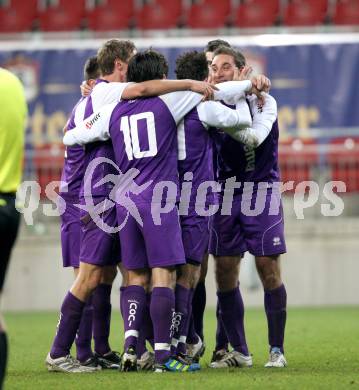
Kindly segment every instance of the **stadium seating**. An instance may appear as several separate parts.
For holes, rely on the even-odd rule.
[[[228,21],[231,9],[231,4],[230,0],[223,0],[219,1],[215,0],[198,0],[191,6],[187,14],[186,21],[187,27],[192,28],[217,28],[224,27]]]
[[[245,0],[237,9],[234,21],[234,25],[242,28],[259,27],[265,27],[274,25],[277,20],[279,12],[279,0]]]
[[[294,138],[289,140],[280,142],[279,147],[279,157],[281,180],[284,183],[288,181],[294,181],[294,187],[293,192],[294,192],[296,185],[302,181],[310,181],[315,179],[314,173],[312,168],[317,164],[319,155],[316,141],[312,139],[306,139]]]
[[[59,0],[57,3],[51,4],[47,6],[44,10],[40,12],[39,19],[40,29],[44,31],[68,31],[80,29],[85,12],[85,0]]]
[[[153,0],[153,1],[145,3],[136,14],[136,26],[141,29],[159,29],[176,28],[180,23],[180,19],[182,12],[182,0],[172,0],[170,6],[167,0]]]
[[[41,198],[46,198],[45,189],[47,185],[52,181],[58,181],[61,179],[61,175],[64,162],[64,144],[52,144],[46,144],[35,148],[33,162],[34,168],[37,176],[37,180],[40,186],[41,190]]]
[[[29,0],[25,1],[21,0],[10,0],[9,3],[3,6],[0,6],[0,33],[11,32],[20,32],[31,31],[34,25],[34,21],[37,16],[37,0]]]
[[[329,151],[327,158],[330,168],[331,175],[331,180],[338,181],[344,181],[346,184],[347,192],[359,192],[359,137],[339,137],[341,138],[336,138],[331,141]]]
[[[325,20],[327,14],[328,8],[328,0],[290,0],[287,5],[284,12],[283,24],[290,26],[306,26],[322,24]]]
[[[337,0],[333,21],[335,24],[342,25],[359,25],[359,0]]]
[[[116,30],[127,29],[132,26],[133,22],[134,12],[134,0],[106,0],[92,10],[87,12],[87,16],[88,28],[98,31],[109,31]]]

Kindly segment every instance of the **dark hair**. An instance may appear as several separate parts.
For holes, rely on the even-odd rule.
[[[141,82],[149,80],[159,79],[163,79],[163,75],[168,76],[168,64],[166,58],[160,53],[154,50],[150,49],[143,52],[140,52],[133,56],[129,62],[127,73],[127,81],[132,82]]]
[[[85,63],[83,72],[84,74],[84,80],[89,81],[87,80],[94,79],[98,79],[100,76],[100,71],[97,59],[97,56],[92,56],[87,59]]]
[[[245,66],[246,65],[246,61],[244,55],[240,52],[228,47],[224,46],[221,46],[215,50],[213,54],[214,57],[221,54],[232,56],[234,60],[235,64],[239,69]]]
[[[114,70],[115,61],[118,59],[124,62],[128,62],[132,54],[136,49],[134,43],[128,40],[123,40],[113,39],[108,41],[98,50],[97,57],[99,65],[100,70],[103,76],[113,74]]]
[[[213,52],[218,48],[221,46],[229,47],[230,49],[231,45],[228,42],[221,39],[215,39],[217,40],[212,40],[208,42],[206,47],[205,48],[205,52]]]
[[[177,79],[191,79],[201,81],[205,80],[208,76],[208,66],[206,57],[204,52],[192,51],[183,54],[177,58],[176,63],[176,67],[175,72],[177,76]]]

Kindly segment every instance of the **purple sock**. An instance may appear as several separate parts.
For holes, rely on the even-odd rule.
[[[154,331],[155,359],[156,363],[162,364],[170,358],[171,352],[170,348],[171,344],[172,333],[171,328],[173,315],[175,311],[175,295],[172,289],[161,287],[154,287],[152,293],[150,310]]]
[[[123,294],[123,305],[124,321],[125,339],[125,343],[124,347],[126,351],[126,349],[131,346],[137,349],[137,343],[139,335],[139,332],[142,327],[143,319],[143,314],[146,307],[146,294],[144,288],[140,286],[133,285],[126,287],[126,288]]]
[[[193,310],[193,317],[195,330],[196,332],[202,340],[204,339],[203,324],[204,313],[206,305],[206,288],[204,282],[199,282],[194,292],[193,300],[192,304]]]
[[[188,330],[188,314],[189,304],[191,296],[191,290],[177,284],[175,291],[175,301],[176,319],[177,319],[174,330],[174,335],[173,340],[176,348],[176,352],[186,354],[186,342]]]
[[[239,287],[227,292],[217,292],[220,311],[222,316],[222,320],[228,339],[234,350],[238,351],[247,356],[249,355],[248,349],[245,337],[244,322],[244,307],[242,298],[240,292]]]
[[[192,344],[196,344],[198,341],[198,336],[195,329],[193,315],[193,303],[194,289],[190,289],[190,297],[189,312],[188,316],[187,335],[187,343]]]
[[[145,314],[143,322],[144,322],[144,327],[146,336],[146,340],[151,344],[152,348],[154,348],[154,334],[153,325],[150,313],[150,307],[152,294],[151,292],[146,294],[146,302],[147,302]]]
[[[92,297],[90,297],[87,302],[83,310],[81,319],[79,327],[77,333],[75,341],[77,354],[77,358],[80,362],[84,362],[88,359],[93,355],[91,346],[92,336],[93,312]]]
[[[123,295],[126,288],[127,287],[120,287],[119,292],[120,290],[120,310],[122,318],[124,317],[123,314]]]
[[[81,301],[69,292],[68,293],[63,302],[60,313],[60,318],[55,338],[50,352],[50,356],[54,359],[61,357],[67,356],[70,352],[71,347],[75,339],[80,323],[85,303]]]
[[[273,290],[265,290],[264,302],[268,325],[268,333],[269,345],[272,347],[270,348],[277,347],[284,353],[283,345],[284,343],[284,338],[286,319],[286,310],[287,298],[286,289],[283,283],[281,286]]]
[[[93,306],[93,333],[95,349],[97,354],[104,355],[112,350],[109,344],[109,340],[111,319],[111,312],[112,308],[110,299],[111,295],[112,285],[100,284],[96,289],[93,294],[92,300]]]
[[[226,333],[225,330],[222,319],[222,315],[220,311],[219,304],[218,300],[217,299],[216,314],[217,321],[216,338],[216,345],[215,350],[218,351],[222,349],[228,350],[228,338]]]

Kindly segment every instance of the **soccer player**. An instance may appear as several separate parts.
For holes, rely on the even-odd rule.
[[[0,68],[0,177],[0,301],[6,273],[13,247],[17,236],[20,219],[19,213],[15,207],[15,202],[16,192],[21,180],[22,172],[25,127],[27,115],[27,107],[25,96],[24,89],[19,79],[13,74],[6,69]],[[2,389],[6,369],[8,350],[8,343],[5,325],[0,312],[0,389]]]
[[[109,294],[112,278],[106,283],[100,284],[91,297],[87,301],[83,311],[79,328],[75,340],[77,352],[77,359],[82,366],[97,367],[98,363],[103,368],[119,368],[120,358],[110,349],[108,341],[110,321],[103,321],[104,316],[109,317],[108,313],[112,311],[109,305]],[[81,234],[80,211],[78,207],[80,191],[85,170],[85,150],[81,145],[66,149],[65,162],[62,174],[62,185],[60,189],[60,195],[66,201],[65,210],[61,217],[61,236],[63,260],[64,267],[72,266],[77,277],[79,269],[80,243]],[[87,60],[84,69],[84,80],[93,87],[100,75],[97,57],[93,56]],[[81,98],[74,108],[66,127],[68,132],[86,117],[85,111],[88,98]],[[95,343],[95,356],[92,352],[91,344],[92,332]]]
[[[46,359],[46,365],[50,371],[74,372],[86,372],[95,370],[99,367],[93,367],[80,365],[70,356],[69,352],[79,326],[85,304],[94,291],[100,289],[102,293],[102,298],[100,306],[102,323],[97,334],[101,334],[97,348],[95,339],[95,350],[98,358],[105,357],[112,353],[108,345],[108,337],[110,326],[111,307],[110,300],[111,286],[116,273],[116,265],[119,261],[120,252],[118,238],[116,234],[109,234],[104,231],[92,220],[88,212],[81,210],[80,215],[82,227],[81,233],[80,264],[78,276],[63,302],[57,333],[50,352]],[[86,104],[85,111],[85,117],[105,104],[118,101],[122,98],[129,99],[187,89],[210,94],[212,89],[208,84],[188,80],[184,81],[155,80],[139,84],[125,84],[128,62],[135,52],[135,46],[129,41],[110,40],[104,44],[97,54],[98,62],[102,76],[98,81]],[[90,185],[90,194],[85,191],[86,177],[80,190],[80,202],[84,205],[90,197],[96,206],[108,203],[108,197],[112,188],[108,183],[97,185],[101,180],[114,173],[110,164],[101,163],[95,167]],[[85,166],[98,157],[103,157],[111,161],[115,160],[112,145],[110,141],[105,143],[88,145],[85,151]],[[102,218],[105,223],[111,226],[116,223],[116,217],[115,210],[108,209],[102,213]],[[96,311],[95,304],[93,299],[94,310]]]
[[[210,217],[203,215],[198,215],[196,207],[206,207],[215,203],[214,193],[217,189],[213,188],[204,196],[201,204],[198,203],[198,190],[202,192],[203,185],[214,181],[212,140],[208,131],[212,128],[221,128],[232,136],[237,137],[232,131],[233,123],[233,113],[230,109],[218,102],[203,102],[186,115],[178,128],[179,167],[179,176],[183,194],[180,204],[180,219],[186,259],[186,264],[180,267],[175,291],[176,297],[176,313],[177,331],[174,336],[173,343],[176,350],[176,357],[187,359],[186,342],[192,311],[192,303],[193,293],[199,279],[202,261],[207,259],[209,240],[209,227]],[[209,71],[205,53],[193,51],[185,53],[176,60],[176,72],[178,80],[192,77],[197,80],[207,80]],[[244,100],[245,92],[251,93],[250,81],[244,81],[242,94],[237,95],[238,102],[237,109],[242,122],[236,127],[245,129],[249,127],[252,123],[248,106]],[[197,361],[204,351],[204,347],[201,337],[193,334],[189,346],[188,356]]]
[[[68,145],[81,144],[102,140],[112,139],[117,164],[121,174],[116,192],[118,222],[121,226],[120,234],[123,264],[128,271],[129,284],[126,290],[127,297],[124,308],[125,336],[125,349],[123,364],[130,367],[135,365],[135,351],[144,308],[146,304],[146,293],[144,288],[151,268],[153,286],[150,310],[154,328],[156,372],[198,370],[198,365],[188,365],[171,358],[171,327],[175,301],[173,286],[175,278],[175,267],[185,263],[185,259],[180,228],[178,221],[178,211],[175,205],[177,200],[178,182],[177,153],[177,126],[181,119],[202,100],[201,95],[190,92],[177,92],[164,95],[157,98],[139,99],[108,106],[91,117],[80,127],[65,135],[64,143]],[[157,52],[150,51],[133,56],[129,64],[127,80],[139,82],[150,79],[161,79],[167,75],[168,67],[165,58]],[[217,94],[217,98],[238,94],[238,83],[230,83],[225,86],[230,89],[228,93]],[[171,193],[162,199],[163,191],[157,191],[163,183],[173,184]],[[165,210],[162,206],[164,200],[173,206]],[[240,124],[237,116],[231,126]]]
[[[284,367],[286,363],[283,346],[286,317],[286,291],[280,275],[279,255],[286,252],[282,209],[279,190],[278,147],[278,127],[275,100],[268,96],[264,107],[258,107],[251,101],[249,102],[254,119],[259,118],[271,126],[262,126],[260,134],[250,140],[244,140],[242,144],[223,134],[216,135],[216,145],[219,156],[218,178],[221,183],[234,176],[239,183],[235,190],[231,215],[216,214],[213,219],[213,235],[211,235],[210,251],[215,257],[216,277],[221,318],[230,342],[234,350],[226,354],[220,361],[211,363],[211,367],[218,368],[233,366],[250,366],[252,362],[246,342],[243,322],[244,308],[238,281],[240,259],[246,250],[255,256],[256,265],[264,290],[264,304],[267,317],[270,354],[266,367]],[[245,64],[244,57],[231,48],[221,47],[215,51],[212,63],[212,76],[215,82],[220,83],[233,79],[235,68],[242,68]],[[263,210],[255,215],[251,211],[251,205],[256,200],[258,205],[263,200]],[[265,106],[272,107],[271,113],[266,111]]]
[[[190,350],[192,356],[197,355],[197,356],[204,353],[205,346],[204,342],[203,321],[204,313],[206,305],[206,291],[205,282],[208,266],[208,254],[206,254],[202,260],[199,279],[193,295],[193,312],[192,319],[189,325],[190,329],[188,341]],[[221,39],[217,39],[208,42],[204,52],[205,54],[209,71],[208,78],[209,83],[212,79],[211,74],[211,65],[214,51],[221,46],[231,47],[229,43]],[[225,337],[225,333],[223,329],[219,330]]]

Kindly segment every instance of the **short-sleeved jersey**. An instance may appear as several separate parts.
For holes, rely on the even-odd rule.
[[[85,109],[85,118],[87,118],[94,112],[99,110],[103,106],[111,103],[118,102],[121,98],[122,93],[128,84],[128,83],[109,82],[105,80],[99,79],[87,101]],[[80,197],[91,195],[92,196],[107,196],[113,187],[111,182],[98,186],[95,185],[108,174],[116,174],[116,171],[113,166],[107,163],[100,163],[94,170],[91,179],[91,194],[85,194],[83,182],[80,191]],[[95,142],[85,146],[85,155],[84,162],[85,170],[90,162],[96,158],[102,157],[114,161],[115,158],[111,139],[104,142]]]
[[[136,202],[148,203],[152,201],[153,190],[158,182],[170,182],[170,186],[175,186],[175,193],[171,193],[177,200],[178,192],[178,163],[177,126],[187,113],[201,101],[202,96],[196,93],[185,91],[171,93],[156,97],[126,101],[106,106],[93,118],[88,118],[88,123],[84,122],[77,133],[65,135],[64,140],[72,138],[71,142],[87,143],[91,140],[105,140],[111,138],[114,150],[115,160],[122,174],[127,172],[134,167],[138,173],[133,180],[137,186],[147,185],[149,186],[136,197]],[[133,197],[130,190],[128,196]],[[89,131],[85,130],[89,126]],[[159,203],[162,199],[157,199]]]

